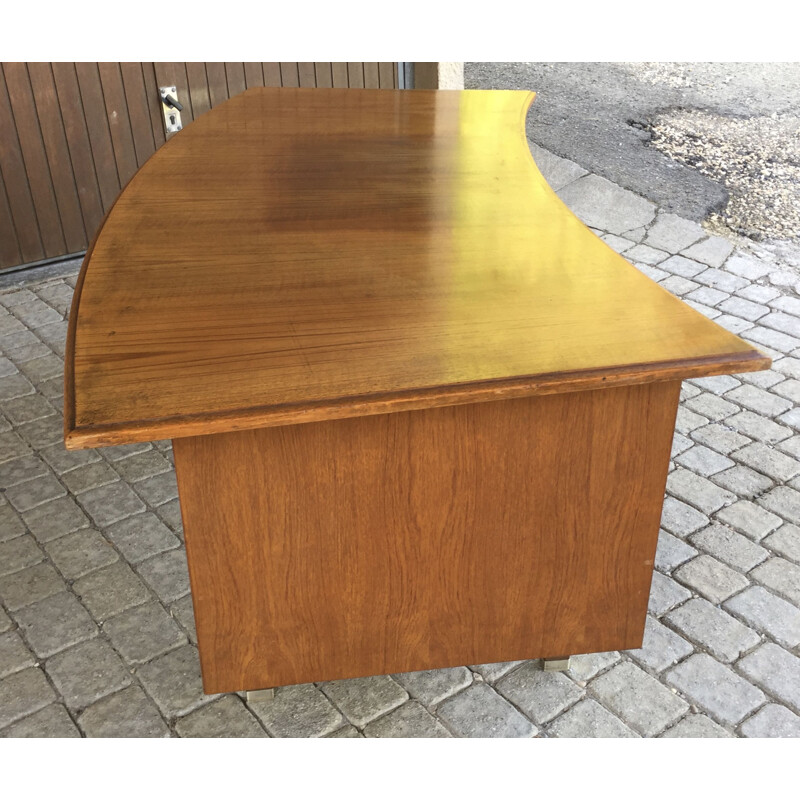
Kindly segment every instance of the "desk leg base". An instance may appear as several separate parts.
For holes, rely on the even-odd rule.
[[[567,671],[570,667],[570,656],[565,657],[544,659],[543,660],[543,671]]]
[[[256,703],[271,702],[274,698],[274,688],[265,689],[246,692],[246,698],[248,703]]]

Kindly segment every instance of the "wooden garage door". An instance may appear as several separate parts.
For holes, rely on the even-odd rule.
[[[103,216],[132,175],[165,140],[158,86],[176,86],[181,104],[183,125],[242,91],[255,86],[385,88],[397,87],[397,64],[392,62],[149,63],[21,63],[4,63],[0,68],[0,270],[85,252]]]

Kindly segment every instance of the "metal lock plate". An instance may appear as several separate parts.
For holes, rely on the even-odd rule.
[[[159,89],[166,134],[168,136],[182,130],[181,111],[182,107],[178,101],[177,90],[175,86],[166,86]]]

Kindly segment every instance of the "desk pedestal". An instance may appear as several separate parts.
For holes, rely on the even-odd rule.
[[[582,392],[541,396],[175,439],[174,450],[205,692],[216,693],[371,675],[641,647],[680,384],[673,381]]]

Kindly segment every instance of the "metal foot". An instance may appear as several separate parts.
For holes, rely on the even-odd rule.
[[[555,658],[543,659],[543,669],[546,671],[565,671],[569,669],[570,665],[570,656]]]
[[[246,698],[248,703],[255,703],[272,701],[274,698],[274,688],[269,689],[255,690],[246,692]]]

